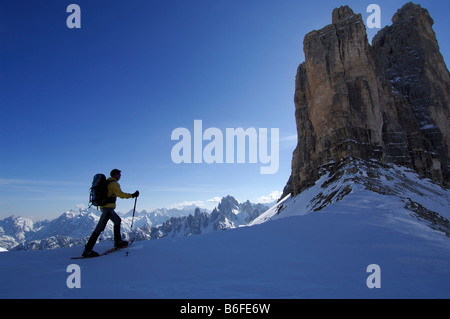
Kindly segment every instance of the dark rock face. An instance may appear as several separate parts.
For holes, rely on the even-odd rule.
[[[373,47],[369,45],[364,24],[360,14],[356,14],[347,6],[333,10],[333,23],[318,31],[313,31],[306,35],[304,41],[305,62],[299,66],[296,81],[295,101],[298,144],[293,156],[291,176],[284,190],[285,196],[289,193],[295,196],[315,183],[325,166],[330,170],[330,162],[336,164],[356,158],[364,160],[374,159],[381,162],[389,162],[413,168],[420,174],[448,187],[448,161],[449,103],[450,87],[449,74],[439,50],[428,12],[419,6],[409,3],[396,13],[393,25],[382,30],[374,39]]]
[[[408,3],[393,16],[393,25],[382,29],[373,40],[373,46],[376,57],[384,76],[388,79],[393,88],[403,96],[413,113],[420,130],[421,141],[410,139],[413,146],[411,150],[414,154],[412,159],[414,168],[421,174],[443,183],[448,188],[449,176],[448,167],[449,163],[450,117],[449,107],[450,103],[450,77],[432,27],[434,23],[427,10],[418,5]]]

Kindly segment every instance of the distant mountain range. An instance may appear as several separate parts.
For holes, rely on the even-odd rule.
[[[254,204],[249,202],[239,203],[232,195],[222,198],[218,206],[211,212],[199,208],[194,205],[187,206],[182,209],[169,209],[163,208],[148,212],[144,210],[135,214],[133,229],[134,236],[139,240],[159,239],[168,236],[186,236],[233,228],[246,225],[270,208],[262,204]],[[76,211],[72,210],[64,213],[56,219],[34,222],[29,218],[11,216],[0,221],[0,247],[8,250],[51,249],[84,245],[95,227],[101,215],[101,211],[94,208],[84,208]],[[129,238],[131,233],[132,211],[121,215],[122,220],[121,227],[123,236]],[[113,225],[110,221],[99,239],[102,241],[110,241],[113,237]]]

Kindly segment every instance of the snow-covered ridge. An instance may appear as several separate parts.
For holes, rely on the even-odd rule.
[[[322,177],[311,187],[294,198],[288,195],[267,211],[251,222],[249,226],[263,223],[267,221],[294,216],[299,216],[317,212],[326,213],[327,207],[333,204],[333,212],[353,210],[362,212],[376,209],[398,221],[402,220],[406,223],[418,225],[418,227],[427,226],[431,229],[439,232],[450,238],[450,190],[446,190],[429,180],[420,178],[416,173],[409,169],[392,164],[388,165],[357,160],[351,160],[342,162],[341,167],[335,171],[331,172],[327,170],[328,165],[324,165]]]

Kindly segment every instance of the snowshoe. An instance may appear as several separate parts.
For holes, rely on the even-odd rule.
[[[117,249],[119,249],[127,247],[129,243],[127,242],[129,241],[125,241],[121,240],[122,241],[115,242],[114,248],[115,247]]]
[[[92,251],[84,251],[82,255],[82,257],[87,258],[91,258],[100,256],[100,254],[96,252],[91,250]]]

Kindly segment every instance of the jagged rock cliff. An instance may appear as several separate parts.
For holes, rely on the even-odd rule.
[[[449,175],[448,171],[449,93],[449,73],[441,55],[432,27],[433,21],[426,10],[410,2],[397,12],[393,20],[393,25],[382,30],[374,39],[372,47],[368,42],[365,28],[361,15],[353,12],[347,5],[334,10],[332,16],[332,24],[306,35],[304,41],[305,62],[299,66],[296,79],[295,102],[295,112],[298,136],[298,144],[293,155],[291,176],[284,190],[284,195],[291,194],[295,196],[316,182],[324,170],[335,171],[342,167],[342,162],[350,163],[353,159],[374,160],[380,163],[392,163],[412,168],[422,176],[431,178],[436,182],[448,187]]]
[[[449,110],[450,100],[450,76],[440,51],[436,36],[432,28],[434,22],[427,10],[418,5],[408,3],[394,15],[392,25],[381,30],[373,40],[373,46],[377,61],[384,76],[391,84],[395,92],[399,92],[406,101],[413,113],[420,130],[421,140],[416,147],[412,149],[413,166],[420,174],[429,177],[448,186],[450,176],[448,169],[450,153],[449,143],[450,139],[450,114]],[[415,145],[411,137],[411,145]]]

